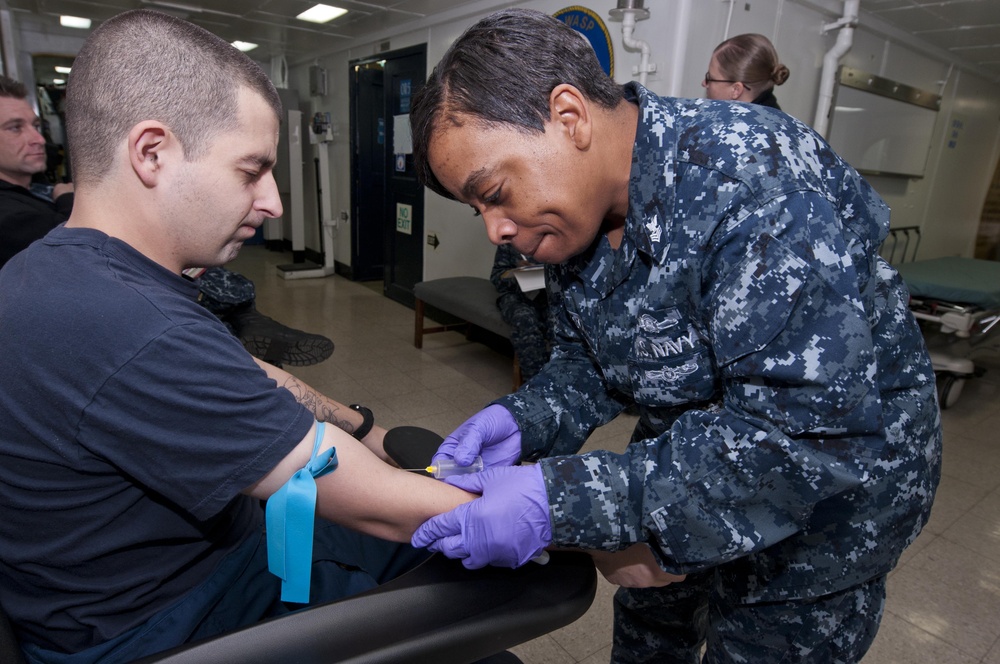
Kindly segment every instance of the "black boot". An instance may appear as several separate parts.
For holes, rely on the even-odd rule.
[[[334,349],[333,341],[323,336],[308,333],[290,328],[258,312],[253,305],[239,307],[223,319],[230,325],[248,352],[254,356],[278,367],[285,365],[298,366],[307,366],[321,362],[330,357]]]

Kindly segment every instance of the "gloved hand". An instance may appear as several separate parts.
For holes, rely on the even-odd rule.
[[[482,455],[485,468],[514,465],[521,457],[521,437],[517,422],[507,409],[497,404],[493,404],[473,415],[446,438],[432,458],[432,465],[441,457],[452,459],[460,466],[469,466],[477,455]]]
[[[482,493],[481,497],[428,520],[417,529],[411,540],[413,546],[427,548],[451,558],[460,558],[467,569],[478,569],[488,564],[513,568],[519,567],[540,554],[552,540],[548,499],[541,468],[535,465],[487,469],[481,473],[451,476],[446,479],[448,483],[471,492]]]

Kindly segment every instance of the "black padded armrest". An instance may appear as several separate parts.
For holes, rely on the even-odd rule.
[[[489,567],[478,570],[466,570],[460,563],[436,554],[408,573],[367,592],[327,604],[312,607],[198,643],[188,645],[139,661],[144,664],[215,664],[219,662],[250,664],[347,662],[354,664],[467,664],[538,637],[575,621],[588,610],[596,593],[596,571],[589,554],[561,551],[552,553],[548,565],[530,563],[516,570]],[[386,434],[383,447],[401,467],[425,467],[443,439],[438,434],[418,427],[395,427]]]
[[[355,664],[409,663],[464,664],[489,656],[573,622],[588,610],[596,591],[596,571],[589,556],[578,552],[552,552],[548,565],[530,564],[515,570],[492,568],[468,571],[458,562],[436,555],[412,571],[361,595],[314,607],[201,642],[185,646],[139,661],[143,663],[192,664],[231,662],[249,664],[349,662]]]
[[[425,468],[430,462],[443,440],[439,434],[420,427],[408,426],[399,426],[387,431],[383,440],[383,447],[386,452],[401,468],[416,469]],[[421,474],[430,476],[427,472],[417,471]]]

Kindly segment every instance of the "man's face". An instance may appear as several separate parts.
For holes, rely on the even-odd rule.
[[[33,174],[43,171],[46,166],[45,140],[40,131],[40,121],[26,100],[0,97],[0,179],[23,186],[29,186]]]
[[[169,208],[165,224],[172,234],[171,268],[201,267],[221,265],[235,258],[244,242],[252,237],[267,217],[281,217],[282,207],[272,171],[276,158],[279,128],[279,122],[271,107],[256,93],[245,89],[240,90],[238,108],[239,125],[236,129],[214,136],[207,151],[196,160],[183,162],[171,183]]]
[[[483,218],[490,241],[496,245],[510,243],[520,252],[544,263],[560,263],[584,251],[595,240],[607,209],[598,203],[602,194],[589,185],[579,151],[561,130],[558,123],[548,122],[544,134],[522,132],[512,127],[484,125],[465,115],[462,126],[455,126],[445,121],[437,127],[428,145],[428,163],[439,182],[459,201],[471,205]]]

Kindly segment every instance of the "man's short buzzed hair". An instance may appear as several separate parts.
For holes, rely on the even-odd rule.
[[[509,9],[491,14],[470,27],[449,49],[435,68],[425,84],[414,96],[410,116],[414,145],[414,163],[421,182],[443,196],[453,198],[437,180],[427,163],[427,149],[433,132],[462,124],[461,116],[467,116],[486,125],[506,125],[526,132],[543,132],[550,115],[550,92],[560,84],[572,84],[591,101],[605,108],[615,108],[624,98],[623,87],[615,83],[603,70],[593,49],[585,37],[554,17],[535,10]]]
[[[149,120],[164,122],[177,137],[188,160],[198,159],[214,136],[238,127],[238,92],[243,86],[259,94],[281,118],[281,103],[274,86],[258,64],[224,40],[191,23],[157,12],[143,9],[125,12],[105,22],[92,33],[75,59],[67,88],[66,125],[75,182],[93,184],[101,181],[109,171],[122,140],[137,123]]]
[[[0,97],[16,99],[27,99],[27,87],[22,83],[6,76],[0,75]]]

